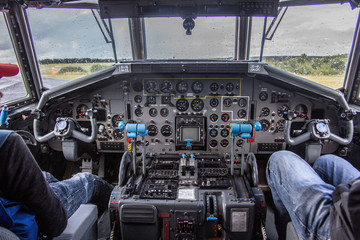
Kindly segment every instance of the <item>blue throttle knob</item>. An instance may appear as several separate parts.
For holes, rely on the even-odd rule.
[[[262,126],[260,122],[256,122],[255,121],[254,126],[255,131],[260,131],[262,128]]]
[[[187,143],[186,147],[191,147],[191,141],[192,143],[193,139],[185,139],[185,140]]]
[[[0,119],[0,125],[7,125],[7,122],[6,122],[8,114],[8,107],[5,105],[4,105],[1,110]]]
[[[120,121],[118,124],[118,129],[120,130],[124,130],[126,125],[124,121]]]

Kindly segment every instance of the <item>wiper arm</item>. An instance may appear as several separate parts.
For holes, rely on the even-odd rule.
[[[278,13],[278,14],[273,20],[269,26],[268,30],[266,31],[265,38],[267,40],[272,40],[273,37],[284,16],[288,8],[289,7],[280,7]],[[270,37],[269,36],[269,35],[272,30],[272,33]],[[275,23],[276,23],[275,28],[274,25]],[[274,29],[273,28],[274,26]]]

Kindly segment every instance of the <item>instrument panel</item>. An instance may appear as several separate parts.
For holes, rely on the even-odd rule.
[[[295,110],[298,117],[294,122],[303,122],[310,119],[314,108],[322,108],[317,102],[303,96],[261,80],[243,75],[216,76],[178,76],[160,77],[151,75],[142,77],[133,77],[95,91],[80,98],[68,102],[61,107],[61,114],[75,118],[86,132],[86,128],[90,129],[86,113],[87,109],[92,108],[96,110],[96,116],[98,124],[98,134],[96,142],[98,152],[123,152],[127,150],[128,144],[126,133],[118,129],[117,125],[121,121],[146,124],[148,134],[145,138],[146,142],[146,151],[151,154],[199,151],[211,153],[229,153],[232,142],[231,133],[231,124],[261,122],[262,130],[258,132],[254,132],[251,139],[236,138],[234,143],[235,153],[247,152],[262,153],[269,153],[286,148],[283,134],[285,121],[284,114],[290,109]],[[185,138],[193,139],[189,148],[185,146]],[[139,151],[141,150],[140,141],[137,145]]]

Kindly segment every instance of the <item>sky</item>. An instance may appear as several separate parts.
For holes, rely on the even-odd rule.
[[[272,41],[266,41],[264,55],[269,56],[299,55],[304,54],[322,56],[349,53],[359,10],[352,10],[348,4],[341,5],[332,5],[289,8]],[[28,15],[36,52],[39,59],[52,58],[113,58],[112,45],[106,42],[90,10],[60,9],[28,9]],[[182,18],[150,18],[145,20],[146,37],[148,54],[148,58],[156,59],[169,58],[181,59],[208,58],[232,58],[234,54],[235,26],[235,18],[230,17],[224,18],[195,18],[195,27],[190,36],[186,35],[182,25]],[[116,48],[118,59],[128,59],[132,57],[128,23],[127,19],[116,19],[112,21],[114,31]],[[1,15],[0,22],[0,62],[14,62],[15,60],[10,41],[7,35],[4,20]],[[259,56],[263,18],[254,18],[253,20],[250,56]]]

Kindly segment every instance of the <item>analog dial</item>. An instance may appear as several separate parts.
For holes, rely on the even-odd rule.
[[[209,142],[210,147],[212,148],[216,148],[218,144],[217,140],[213,139],[212,138]]]
[[[120,140],[124,138],[124,132],[119,129],[115,129],[112,134],[115,140]]]
[[[194,81],[191,87],[193,92],[195,93],[199,93],[203,91],[203,83],[199,81],[195,81],[195,83]]]
[[[210,121],[213,122],[217,122],[218,118],[218,115],[216,113],[212,113],[209,118],[210,118]]]
[[[160,115],[163,117],[167,117],[169,114],[169,110],[166,108],[162,108],[160,111]]]
[[[156,93],[157,91],[157,85],[155,81],[147,81],[145,85],[145,90],[149,93]]]
[[[136,108],[135,110],[135,114],[137,117],[141,117],[143,114],[143,112],[141,108]]]
[[[228,92],[232,92],[234,89],[234,84],[232,83],[227,83],[225,87],[225,88]]]
[[[178,84],[177,82],[176,89],[179,93],[183,93],[187,92],[188,88],[188,84],[184,81],[180,81]]]
[[[152,137],[156,136],[158,133],[158,128],[154,125],[150,125],[147,127],[148,133],[148,135]]]
[[[213,107],[217,107],[219,103],[219,100],[217,98],[214,98],[210,99],[210,106]]]
[[[147,96],[147,104],[156,104],[156,96]]]
[[[260,91],[259,98],[261,101],[266,101],[268,97],[268,96],[267,92],[263,91],[261,93]]]
[[[277,121],[276,126],[277,131],[282,132],[284,131],[285,121],[285,119],[280,119],[282,120]]]
[[[191,108],[195,111],[200,111],[202,110],[204,106],[204,102],[200,99],[196,99],[192,100],[191,104]]]
[[[242,139],[238,139],[240,140],[237,140],[236,144],[238,147],[242,147],[243,145],[244,140]]]
[[[278,107],[277,113],[279,117],[283,117],[284,115],[284,113],[288,112],[289,108],[287,105],[282,105]]]
[[[134,97],[134,101],[137,103],[141,103],[142,101],[142,96],[141,95],[137,95]]]
[[[172,133],[172,129],[170,125],[165,125],[161,127],[161,134],[166,137],[169,137]]]
[[[238,105],[241,107],[245,107],[247,104],[247,100],[244,98],[240,98],[238,102]]]
[[[170,104],[171,102],[171,97],[169,96],[162,96],[161,99],[161,103],[164,104]]]
[[[223,101],[223,105],[226,107],[230,107],[231,106],[233,102],[232,99],[228,98],[225,98]]]
[[[176,108],[180,111],[186,111],[189,107],[189,102],[185,99],[179,99],[176,103]]]
[[[308,109],[307,108],[304,104],[299,104],[295,107],[294,111],[295,109],[295,113],[297,117],[302,118],[307,118]]]
[[[155,108],[150,108],[149,111],[149,115],[152,117],[156,117],[157,115],[157,109]]]
[[[218,83],[212,83],[210,86],[210,90],[213,92],[217,92],[219,88],[219,87]]]
[[[264,131],[268,131],[270,127],[270,122],[268,120],[264,119],[262,119],[261,121],[260,119],[261,126],[262,124],[262,129],[260,130]]]
[[[229,135],[229,130],[225,128],[221,130],[220,135],[225,138],[226,137],[230,136]]]
[[[167,81],[163,81],[160,85],[160,90],[164,93],[170,93],[172,90],[172,86],[171,82]]]
[[[223,113],[221,116],[221,120],[224,122],[228,122],[230,118],[229,114],[227,113]]]
[[[270,109],[267,107],[265,107],[261,109],[261,113],[259,117],[265,117],[269,115],[270,113]]]
[[[220,143],[220,145],[224,148],[228,147],[229,143],[230,142],[226,139],[222,139]]]
[[[86,113],[88,109],[89,109],[87,105],[83,104],[81,104],[77,106],[76,111],[77,111],[77,115],[78,117],[82,117],[86,116]]]
[[[209,135],[214,138],[218,135],[218,130],[216,129],[212,129],[209,131]]]
[[[123,120],[123,116],[118,115],[114,115],[111,120],[112,122],[113,127],[118,127],[119,122]]]
[[[245,118],[247,114],[246,110],[242,109],[241,108],[238,112],[238,117],[241,118]]]

